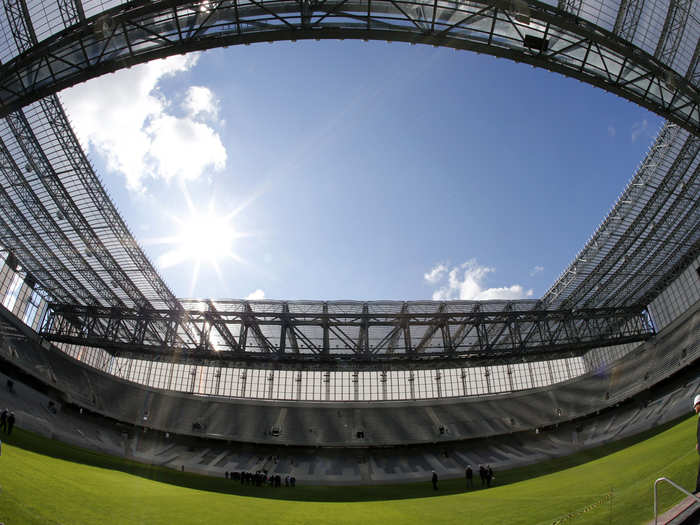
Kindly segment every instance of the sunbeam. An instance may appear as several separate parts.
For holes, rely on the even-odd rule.
[[[207,265],[212,267],[220,279],[223,279],[221,264],[229,259],[245,265],[245,260],[235,250],[236,241],[241,238],[253,236],[251,233],[237,231],[233,222],[234,217],[242,211],[255,198],[251,199],[224,214],[217,209],[213,197],[206,206],[196,206],[183,184],[183,194],[186,204],[186,212],[180,215],[168,214],[176,231],[172,234],[148,240],[144,244],[157,245],[167,245],[168,249],[158,257],[158,266],[163,269],[187,263],[192,263],[192,273],[190,281],[190,295],[194,291],[202,267]]]

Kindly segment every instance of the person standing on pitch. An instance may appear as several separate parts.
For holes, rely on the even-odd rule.
[[[14,426],[15,422],[15,417],[14,412],[10,412],[10,413],[7,419],[7,434],[10,435]]]
[[[431,481],[432,481],[433,488],[436,492],[438,489],[438,477],[437,473],[433,470],[432,473],[432,477]]]
[[[473,488],[473,472],[471,466],[472,465],[468,465],[465,471],[466,482],[467,488]]]
[[[696,450],[700,456],[700,418],[699,416],[698,421],[696,440]],[[694,410],[696,414],[700,415],[700,395],[696,395],[693,402],[694,406]],[[698,473],[695,490],[695,493],[700,493],[700,464],[698,468]]]

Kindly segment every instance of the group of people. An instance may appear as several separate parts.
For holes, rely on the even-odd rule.
[[[481,486],[490,487],[492,480],[496,478],[490,465],[479,465],[479,474],[481,481]],[[470,464],[465,468],[466,488],[473,488],[473,471]],[[700,415],[700,395],[696,395],[693,400],[693,408],[696,414]],[[432,478],[431,478],[433,489],[438,491],[438,476],[436,472],[432,470]],[[700,455],[700,418],[698,418],[696,449]],[[700,495],[700,467],[699,465],[695,493]]]
[[[496,478],[490,465],[485,466],[483,465],[479,465],[479,475],[481,482],[482,489],[485,486],[490,488],[492,480]],[[465,469],[466,484],[467,488],[473,488],[473,471],[470,464]]]
[[[491,482],[495,478],[493,470],[490,465],[485,466],[483,465],[479,465],[479,473],[482,488],[491,486]],[[473,488],[473,471],[471,465],[468,465],[465,470],[466,484],[467,488]],[[432,485],[434,490],[438,490],[438,474],[433,469],[431,479]]]
[[[0,431],[9,435],[11,434],[15,423],[15,416],[14,412],[10,411],[6,408],[0,412]]]
[[[284,482],[284,487],[289,487],[294,488],[296,485],[296,477],[288,475],[284,477],[284,481],[279,474],[268,476],[266,471],[256,471],[255,473],[247,472],[226,472],[225,474],[226,479],[237,480],[243,485],[262,486],[266,486],[277,488],[282,487]]]

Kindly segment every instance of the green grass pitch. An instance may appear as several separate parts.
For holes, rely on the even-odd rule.
[[[564,458],[496,474],[496,485],[490,489],[465,491],[463,480],[441,480],[439,492],[434,493],[427,478],[424,483],[357,487],[299,486],[295,489],[243,487],[237,482],[152,467],[71,447],[18,429],[2,447],[0,462],[0,522],[10,525],[198,524],[290,525],[312,523],[378,525],[402,523],[453,524],[637,524],[652,519],[652,483],[659,476],[669,477],[692,489],[699,462],[695,447],[695,416],[657,431]],[[682,497],[665,486],[659,493],[664,509]]]

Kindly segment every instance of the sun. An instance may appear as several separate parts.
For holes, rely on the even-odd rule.
[[[237,262],[245,262],[235,251],[237,239],[249,235],[236,230],[233,220],[236,214],[241,211],[241,207],[225,212],[218,211],[213,199],[205,206],[199,208],[195,206],[185,190],[184,194],[187,205],[186,213],[178,215],[168,214],[172,221],[174,234],[169,236],[150,240],[147,244],[161,244],[169,247],[157,258],[158,266],[163,270],[180,264],[191,263],[193,268],[190,287],[190,295],[194,289],[202,265],[209,265],[215,269],[221,279],[222,274],[219,266],[227,260],[233,260]]]
[[[194,211],[187,217],[179,220],[181,228],[175,239],[176,250],[181,251],[187,259],[208,263],[217,266],[220,261],[228,257],[236,257],[233,250],[236,237],[236,232],[230,215],[219,215],[212,206],[203,212]]]

